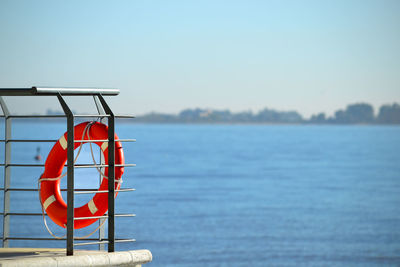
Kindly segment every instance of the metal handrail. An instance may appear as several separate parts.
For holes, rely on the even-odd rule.
[[[66,118],[66,116],[61,114],[54,114],[52,115],[10,115],[7,117],[11,118]],[[95,117],[104,118],[109,117],[109,115],[105,115],[99,114],[100,115],[90,114],[76,114],[73,116],[82,118],[89,117]],[[123,118],[129,119],[136,118],[135,116],[122,114],[117,114],[119,115],[115,115],[115,118],[120,118],[125,119]],[[7,116],[1,115],[0,116],[1,117],[3,118]],[[1,93],[0,95],[1,97]]]
[[[0,116],[5,118],[5,139],[0,140],[5,144],[5,161],[0,166],[4,166],[4,187],[0,189],[3,193],[4,197],[4,205],[3,212],[0,213],[3,217],[3,247],[8,247],[10,240],[67,240],[66,247],[67,255],[73,255],[74,246],[88,245],[93,244],[99,244],[99,248],[104,248],[104,244],[108,244],[108,251],[113,253],[115,242],[121,242],[136,241],[133,239],[119,239],[115,238],[115,232],[114,217],[132,217],[136,214],[119,214],[115,213],[114,202],[114,194],[118,192],[130,192],[136,190],[132,188],[128,188],[114,189],[114,183],[119,181],[115,179],[115,167],[133,167],[137,164],[115,164],[114,152],[115,148],[115,142],[135,142],[135,139],[115,139],[114,126],[116,118],[134,118],[134,116],[128,115],[114,115],[102,95],[114,96],[119,94],[119,90],[115,89],[91,88],[40,87],[35,86],[30,88],[0,88],[0,106],[4,114]],[[11,163],[11,143],[26,142],[56,142],[59,140],[51,139],[11,139],[11,119],[16,118],[67,118],[67,144],[67,188],[60,191],[67,191],[67,237],[62,239],[21,237],[11,237],[9,229],[10,216],[39,216],[43,213],[34,213],[10,212],[10,192],[15,191],[38,191],[38,189],[22,188],[10,188],[10,181],[11,177],[10,172],[10,167],[42,167],[46,165],[42,164],[27,164]],[[51,96],[57,96],[59,102],[65,114],[43,115],[18,115],[10,113],[2,96]],[[74,217],[74,194],[92,194],[94,193],[108,193],[108,213],[100,216],[84,217]],[[108,139],[94,140],[74,140],[74,118],[99,118],[108,120]],[[84,189],[74,189],[74,168],[99,168],[108,167],[108,190]],[[108,142],[108,164],[74,164],[74,143],[93,143],[95,142]],[[81,240],[96,240],[96,242],[74,243],[73,241],[78,239],[74,237],[74,231],[73,226],[75,220],[93,219],[96,218],[108,218],[108,237],[104,239],[104,227],[100,227],[99,238],[78,238]],[[62,96],[93,96],[97,109],[99,114],[73,114]]]
[[[38,87],[34,86],[30,88],[0,88],[0,96],[31,96],[35,95],[48,96],[52,96],[50,95],[56,96],[60,94],[63,95],[72,95],[74,96],[79,95],[83,96],[84,95],[92,96],[97,94],[114,96],[120,94],[118,89],[93,88],[85,88],[51,87]]]

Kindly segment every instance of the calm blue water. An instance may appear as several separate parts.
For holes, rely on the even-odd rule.
[[[118,250],[147,248],[153,252],[153,261],[149,266],[247,266],[400,266],[400,127],[378,126],[267,126],[211,125],[139,125],[119,124],[117,132],[121,138],[136,138],[138,142],[124,144],[126,163],[136,163],[137,167],[126,169],[123,186],[136,188],[137,192],[120,194],[117,198],[118,211],[136,213],[136,218],[118,218],[117,225],[119,237],[135,238],[137,242],[117,245]],[[65,130],[65,123],[50,124],[44,123],[27,124],[15,123],[14,137],[50,138],[58,139]],[[49,236],[39,217],[12,218],[11,236]],[[23,194],[12,192],[12,211],[40,212],[40,207],[36,193]],[[12,175],[13,187],[37,187],[36,181],[43,169],[14,168]],[[13,163],[33,162],[36,144],[13,144]],[[77,187],[93,187],[98,179],[94,170],[78,170],[76,180]],[[36,242],[14,241],[11,246],[64,247],[64,241],[40,241]],[[86,144],[79,163],[90,162],[89,151]],[[41,152],[46,156],[52,144],[41,144]],[[90,195],[76,201],[83,204],[90,200]],[[56,225],[50,225],[58,234],[64,233]]]

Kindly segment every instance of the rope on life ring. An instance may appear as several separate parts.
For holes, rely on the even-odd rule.
[[[63,238],[64,237],[55,236],[48,227],[44,214],[46,212],[52,221],[61,227],[66,228],[67,218],[67,206],[61,195],[60,186],[60,181],[67,173],[61,174],[67,159],[67,131],[57,142],[53,147],[49,154],[45,163],[45,171],[38,180],[39,196],[45,225],[50,234],[56,238]],[[106,140],[108,139],[108,127],[102,123],[96,122],[85,122],[74,126],[74,140]],[[83,217],[102,216],[108,211],[108,193],[101,193],[97,192],[94,196],[88,203],[80,207],[74,209],[75,218]],[[124,157],[121,142],[115,141],[115,164],[124,164]],[[101,174],[102,180],[98,191],[108,190],[108,167],[106,167],[103,174],[100,168],[96,166],[97,171]],[[83,228],[97,221],[98,217],[93,219],[74,220],[74,229],[78,229]],[[121,178],[124,171],[124,167],[115,167],[115,189],[119,190],[122,182]],[[108,165],[108,142],[93,142],[101,148],[105,160],[105,164]],[[81,151],[83,143],[87,142],[74,143],[74,149],[80,147],[73,162],[75,163]],[[93,161],[97,166],[92,147],[92,142],[89,142]],[[100,225],[91,233],[82,238],[86,238],[98,230],[105,221],[105,218]],[[115,135],[116,141],[119,137]],[[118,192],[116,192],[114,197],[116,197]]]

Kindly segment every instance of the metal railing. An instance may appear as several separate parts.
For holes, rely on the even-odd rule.
[[[121,139],[115,140],[115,118],[134,118],[133,116],[127,115],[115,115],[103,97],[104,96],[115,96],[119,94],[119,90],[115,89],[68,88],[33,87],[31,88],[0,88],[0,106],[3,112],[5,120],[5,137],[0,142],[4,142],[4,163],[0,165],[4,167],[4,187],[0,188],[3,192],[3,212],[0,213],[3,217],[3,230],[2,241],[3,247],[9,247],[9,240],[54,240],[53,238],[29,237],[14,237],[10,236],[10,216],[42,216],[42,213],[19,213],[10,211],[10,194],[14,191],[38,191],[38,189],[26,188],[11,188],[11,168],[16,167],[44,167],[44,164],[16,164],[11,162],[12,143],[23,142],[56,142],[59,140],[13,139],[11,135],[12,123],[12,119],[25,118],[67,118],[67,165],[67,189],[61,189],[67,192],[67,229],[66,238],[56,239],[66,241],[66,255],[73,255],[75,246],[98,244],[100,249],[104,250],[106,244],[108,244],[108,252],[115,252],[115,243],[120,242],[131,242],[135,239],[119,239],[115,238],[115,217],[132,217],[136,215],[132,214],[115,214],[115,192],[128,192],[136,190],[132,188],[124,188],[116,190],[114,186],[115,182],[115,167],[128,167],[135,166],[135,164],[115,164],[115,141],[124,142],[133,142],[137,140],[133,139]],[[56,96],[63,110],[64,115],[19,115],[11,114],[2,96]],[[74,194],[92,194],[94,193],[108,193],[108,212],[106,215],[81,218],[74,218]],[[108,164],[74,164],[74,143],[84,142],[108,142]],[[74,168],[101,168],[108,167],[108,190],[84,189],[74,189]],[[74,126],[75,118],[100,118],[103,123],[107,120],[108,128],[108,140],[74,140]],[[74,242],[79,239],[74,237],[74,220],[108,218],[108,234],[106,239],[105,234],[104,225],[100,227],[98,238],[79,238],[80,241],[89,241],[87,242]],[[87,115],[74,114],[66,102],[63,96],[92,96],[99,114]],[[101,162],[104,162],[103,154],[100,152]]]

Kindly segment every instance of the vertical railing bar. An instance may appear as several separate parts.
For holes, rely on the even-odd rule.
[[[11,138],[12,130],[11,132],[12,122],[10,117],[10,113],[4,100],[0,95],[0,105],[2,110],[5,117],[5,146],[4,150],[5,152],[4,165],[5,163],[4,172],[4,186],[3,201],[4,199],[3,206],[3,224],[2,247],[9,247],[9,240],[8,240],[10,228],[10,218],[7,214],[10,210],[10,191],[8,191],[9,186],[10,188],[11,169],[8,165],[11,161],[11,142],[7,141]]]
[[[115,132],[115,119],[114,115],[112,111],[101,94],[97,94],[98,97],[107,115],[111,115],[108,118],[108,138],[109,142],[108,149],[108,191],[109,189],[108,198],[108,241],[109,239],[108,248],[108,252],[115,252],[115,216],[114,218],[115,212],[115,198],[114,200],[115,192]]]
[[[57,96],[60,103],[67,118],[67,250],[66,254],[69,256],[74,254],[74,248],[73,244],[74,236],[74,116],[61,94],[58,94]]]
[[[104,110],[99,102],[99,100],[96,95],[93,95],[93,97],[98,113],[98,114],[102,115],[105,114]],[[105,226],[106,225],[102,224],[102,220],[99,220],[99,226],[100,226],[98,234],[99,240],[99,241],[104,239],[105,233]],[[105,164],[105,159],[103,154],[101,150],[99,151],[100,157],[100,164]],[[105,243],[99,243],[98,248],[103,251],[105,250]],[[101,123],[105,123],[106,118],[104,117],[103,117],[99,119]],[[102,176],[103,175],[99,174],[99,185],[101,184],[102,180]],[[103,174],[104,172],[104,167],[101,167],[100,169]]]

